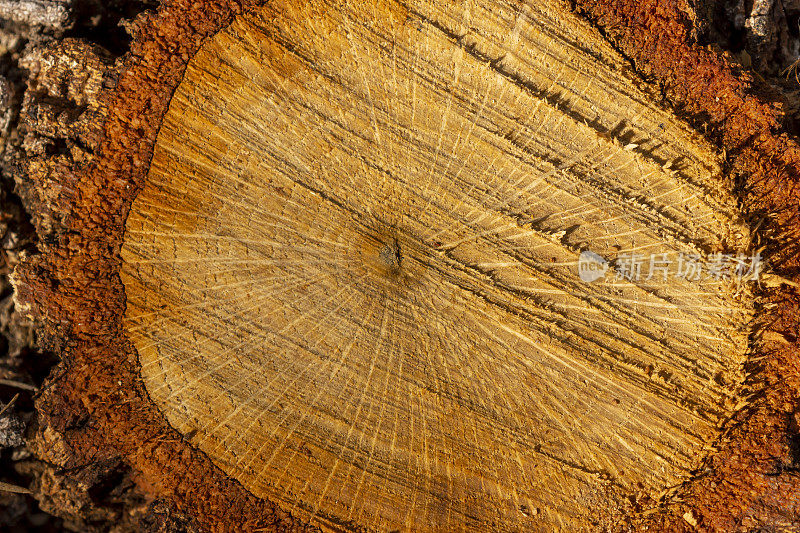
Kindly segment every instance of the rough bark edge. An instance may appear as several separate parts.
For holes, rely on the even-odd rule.
[[[170,497],[210,530],[245,530],[259,527],[287,530],[301,526],[270,503],[255,498],[182,440],[150,401],[139,379],[135,352],[121,332],[124,292],[118,276],[120,247],[125,216],[145,176],[160,123],[186,65],[204,39],[223,28],[240,11],[258,3],[250,0],[203,1],[175,0],[165,4],[157,14],[140,21],[136,38],[115,90],[109,90],[103,141],[94,162],[84,168],[71,168],[58,177],[77,192],[54,199],[46,210],[67,214],[42,245],[42,254],[25,260],[16,273],[19,301],[42,325],[43,342],[63,355],[62,367],[38,401],[43,431],[54,431],[87,463],[119,454],[141,475],[140,483],[158,497]],[[779,133],[779,108],[752,95],[747,76],[737,72],[724,58],[689,42],[689,24],[675,2],[612,0],[597,2],[579,0],[574,3],[610,34],[642,73],[654,77],[685,114],[704,121],[721,146],[729,152],[733,173],[747,177],[746,202],[754,216],[778,213],[760,226],[776,268],[788,277],[797,276],[798,254],[798,223],[800,151],[795,141]],[[790,454],[789,432],[796,421],[800,375],[796,334],[800,301],[795,290],[782,287],[762,291],[762,333],[754,341],[755,351],[749,385],[756,398],[732,418],[715,454],[708,459],[705,471],[651,508],[644,497],[637,502],[644,512],[630,519],[633,526],[651,525],[669,531],[698,524],[701,528],[732,529],[745,526],[743,519],[776,505],[789,506],[798,489],[797,475],[789,470],[781,476],[770,476]]]
[[[800,327],[800,297],[797,284],[800,271],[800,149],[795,139],[782,132],[781,104],[773,101],[767,87],[753,87],[750,76],[734,63],[710,49],[691,42],[691,23],[676,0],[610,0],[599,2],[577,0],[572,3],[599,26],[644,75],[654,78],[676,110],[694,122],[727,153],[731,179],[738,179],[744,210],[758,231],[755,246],[769,258],[773,271],[784,280],[761,284],[757,291],[757,317],[754,325],[744,394],[749,401],[725,423],[725,432],[697,475],[655,505],[639,502],[642,513],[631,519],[631,527],[675,531],[696,529],[720,531],[750,530],[762,526],[785,528],[800,527],[800,346],[796,335]]]

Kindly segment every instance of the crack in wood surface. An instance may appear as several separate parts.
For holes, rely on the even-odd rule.
[[[747,340],[746,290],[722,279],[614,280],[586,283],[577,276],[578,254],[589,249],[611,261],[620,254],[741,252],[750,239],[721,177],[719,156],[680,121],[657,106],[625,71],[625,64],[599,36],[557,2],[370,2],[276,2],[238,17],[230,27],[210,39],[190,63],[162,125],[147,180],[128,217],[121,272],[127,295],[126,330],[139,354],[146,389],[171,423],[246,488],[323,527],[455,531],[578,529],[591,522],[597,507],[614,506],[616,495],[642,487],[656,493],[685,479],[733,407]]]

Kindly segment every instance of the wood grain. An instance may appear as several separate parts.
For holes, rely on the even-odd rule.
[[[656,105],[608,44],[555,0],[535,2],[369,2],[276,2],[240,17],[204,45],[191,62],[161,127],[148,178],[128,217],[121,272],[127,295],[126,330],[139,354],[144,384],[171,424],[249,490],[326,529],[485,531],[575,530],[595,522],[623,494],[641,489],[657,494],[687,478],[735,405],[747,340],[747,289],[722,279],[617,280],[611,271],[602,282],[584,283],[577,274],[578,254],[589,249],[610,260],[624,253],[738,253],[749,245],[749,235],[720,176],[720,156],[671,114]]]

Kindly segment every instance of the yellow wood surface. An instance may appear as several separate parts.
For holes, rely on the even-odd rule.
[[[555,0],[528,2],[273,1],[211,38],[191,62],[163,122],[147,181],[128,218],[121,271],[128,298],[126,329],[140,356],[145,388],[173,426],[247,489],[324,528],[384,531],[577,531],[613,511],[617,496],[642,489],[655,495],[685,479],[732,409],[746,344],[744,292],[729,281],[681,279],[617,280],[613,267],[603,280],[588,284],[577,276],[578,254],[588,249],[611,261],[622,254],[737,252],[750,238],[720,177],[720,157],[682,123],[653,103],[608,44]]]

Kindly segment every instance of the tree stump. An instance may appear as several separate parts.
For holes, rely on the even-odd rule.
[[[45,338],[64,355],[64,371],[43,397],[42,455],[52,455],[67,442],[86,457],[123,458],[153,494],[168,497],[210,529],[290,528],[303,524],[333,531],[551,531],[618,526],[648,501],[669,501],[707,465],[730,421],[748,402],[747,371],[756,308],[752,291],[761,250],[721,150],[666,107],[599,32],[557,0],[528,3],[337,1],[329,2],[171,2],[139,24],[134,47],[118,80],[94,80],[103,135],[97,150],[65,171],[27,170],[35,177],[28,196],[54,213],[37,222],[52,238],[17,271],[18,302],[45,324]],[[698,526],[698,517],[689,511],[677,527]]]

